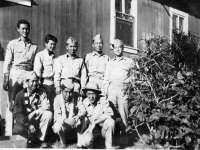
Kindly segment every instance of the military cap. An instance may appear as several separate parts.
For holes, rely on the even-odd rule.
[[[119,46],[123,45],[121,46],[125,45],[122,43],[124,42],[118,39],[115,39],[114,44],[114,46],[118,45]]]
[[[29,71],[31,72],[27,72],[25,76],[25,80],[31,80],[38,79],[38,77],[36,73],[34,72],[36,71]]]
[[[64,90],[66,88],[70,91],[74,90],[74,85],[70,79],[66,79],[61,82],[62,88]]]
[[[100,34],[97,34],[93,39],[93,41],[98,40],[104,41],[103,40]]]
[[[69,37],[66,43],[68,44],[73,43],[74,43],[78,44],[77,40],[72,37]]]

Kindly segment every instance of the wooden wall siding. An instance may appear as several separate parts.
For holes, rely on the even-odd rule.
[[[158,3],[153,1],[143,0],[138,0],[138,40],[143,39],[141,38],[147,34],[152,33],[158,35],[169,35],[169,17],[166,11],[162,5]],[[140,48],[140,41],[138,44],[139,48]],[[166,8],[168,9],[167,5]]]
[[[189,16],[189,29],[188,30],[192,32],[194,34],[200,38],[200,19],[197,18],[193,16]]]
[[[28,7],[8,2],[0,1],[0,69],[3,70],[3,65],[4,55],[8,42],[13,39],[18,38],[18,34],[16,24],[19,19],[25,19],[29,21],[31,25],[30,38],[38,47],[39,52],[44,49],[44,40],[45,36],[49,33],[55,35],[58,39],[56,51],[56,56],[66,53],[65,44],[67,39],[71,36],[78,40],[79,46],[78,55],[83,56],[87,53],[92,52],[92,40],[95,35],[100,33],[102,35],[104,42],[104,50],[103,50],[106,54],[110,54],[110,0],[33,0],[39,5],[37,6]],[[0,113],[4,118],[5,114],[6,103],[7,96],[7,92],[3,91],[2,86],[3,81],[1,70],[0,77]]]

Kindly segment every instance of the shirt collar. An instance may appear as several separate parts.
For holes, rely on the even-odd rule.
[[[20,41],[22,41],[21,37],[19,37],[18,39],[18,43]],[[29,39],[28,38],[27,43],[31,43],[31,40]]]
[[[49,51],[45,48],[44,50],[46,54],[48,54],[50,56],[55,56],[55,53],[50,51]]]
[[[79,58],[76,54],[74,57],[72,56],[68,53],[66,53],[66,57],[68,58],[69,57],[73,59]]]
[[[97,101],[96,105],[94,105],[91,103],[90,102],[88,98],[87,98],[86,102],[86,106],[97,106],[98,103],[99,105],[100,103],[100,97],[99,100]]]
[[[104,55],[103,51],[100,55],[98,52],[94,51],[92,52],[93,56],[97,55],[100,56],[104,56]]]
[[[127,59],[123,56],[121,58],[117,59],[116,55],[113,60],[114,61],[119,61],[125,59],[123,60]]]

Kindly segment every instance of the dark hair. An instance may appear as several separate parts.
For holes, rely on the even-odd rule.
[[[30,28],[30,24],[27,20],[23,19],[19,20],[17,24],[17,28],[21,28],[20,27],[21,24],[25,24],[29,26],[27,27]]]
[[[50,39],[51,40],[54,41],[56,44],[57,42],[57,38],[54,36],[50,34],[47,34],[45,38],[45,42],[48,43]]]

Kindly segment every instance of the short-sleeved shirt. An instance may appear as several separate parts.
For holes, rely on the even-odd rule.
[[[85,58],[85,64],[86,70],[85,74],[87,74],[82,76],[84,77],[88,77],[86,78],[94,77],[99,77],[103,79],[104,77],[104,75],[106,67],[107,64],[110,59],[110,57],[109,56],[104,54],[105,53],[101,53],[100,55],[95,51],[93,51],[93,52],[86,55]],[[83,84],[86,84],[87,79],[85,78],[82,78],[83,82]]]
[[[43,78],[53,79],[54,75],[54,65],[55,55],[53,54],[49,54],[48,50],[46,49],[44,49],[44,50],[36,54],[35,60],[34,63],[34,70],[38,76]],[[52,79],[52,83],[53,85],[53,81]]]
[[[119,59],[117,59],[116,57],[114,58],[108,62],[106,69],[104,81],[105,89],[107,89],[108,84],[113,82],[114,83],[121,85],[125,84],[129,84],[130,82],[130,78],[131,70],[134,66],[135,63],[134,62],[132,59],[126,57],[122,57]]]
[[[114,115],[114,113],[112,109],[109,104],[109,101],[104,97],[100,97],[97,103],[95,104],[97,105],[93,105],[92,102],[91,104],[88,98],[85,98],[82,103],[79,103],[79,114],[80,116],[84,116],[84,115],[88,117],[90,121],[90,123],[92,123],[96,120],[103,118],[104,116],[108,116],[113,117]]]
[[[22,38],[18,38],[18,39],[13,40],[8,43],[6,54],[5,58],[4,65],[3,73],[9,73],[10,67],[13,66],[17,66],[24,65],[29,67],[33,67],[33,64],[35,56],[37,50],[37,46],[31,42],[30,38],[25,45],[25,42],[20,39]]]
[[[61,86],[60,85],[60,83],[62,79],[66,79],[70,77],[77,78],[75,79],[80,80],[81,71],[83,60],[82,58],[76,55],[75,57],[71,57],[68,53],[63,55],[62,55],[57,58],[55,62],[55,72],[54,81],[55,87]]]

